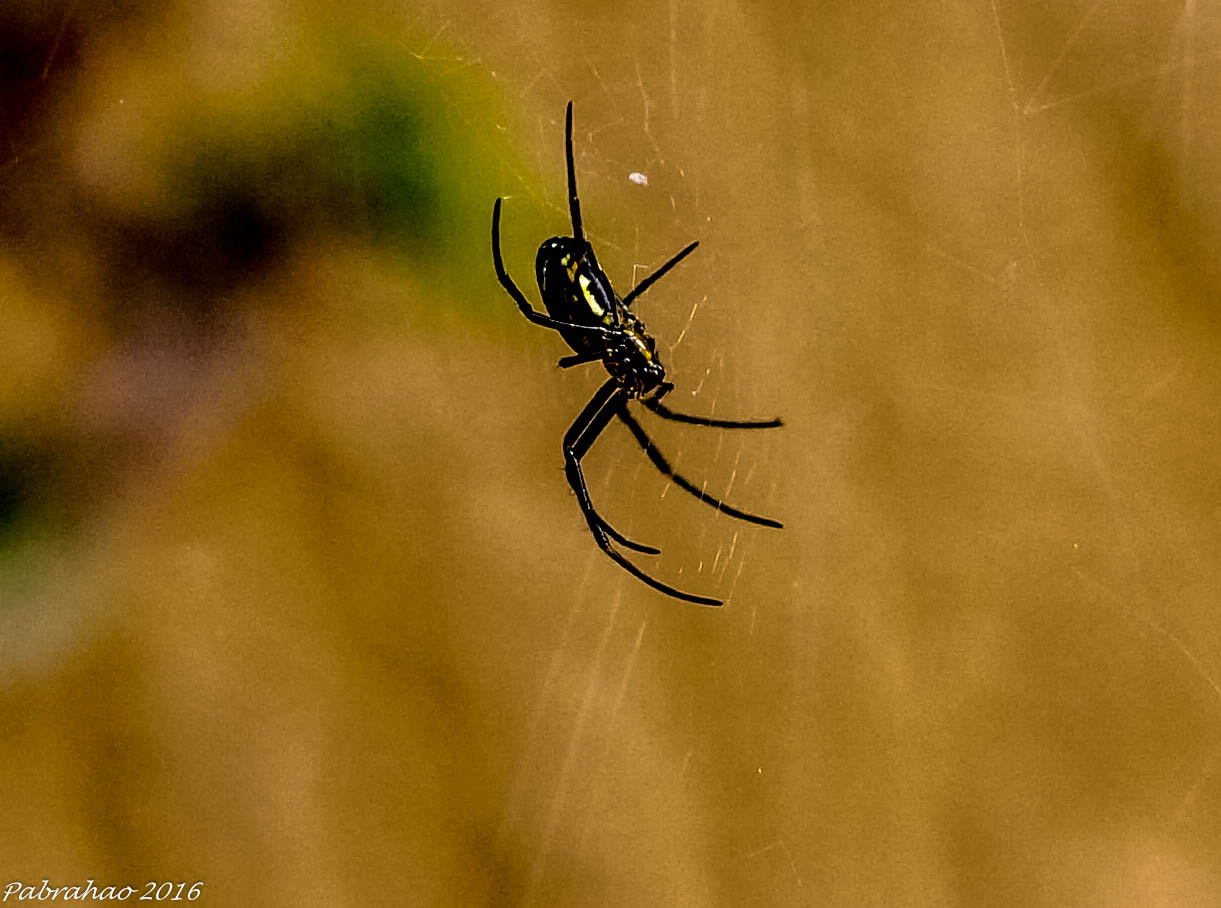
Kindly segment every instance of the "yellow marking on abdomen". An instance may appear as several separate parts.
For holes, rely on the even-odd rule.
[[[605,316],[605,310],[598,302],[595,297],[590,291],[590,280],[586,275],[582,274],[577,278],[586,302],[591,310],[596,316],[601,317]]]

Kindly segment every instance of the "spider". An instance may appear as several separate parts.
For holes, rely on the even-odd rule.
[[[699,246],[694,241],[638,283],[624,298],[619,296],[598,264],[593,248],[584,236],[575,175],[572,139],[572,101],[567,104],[565,131],[568,201],[573,236],[548,238],[540,247],[536,257],[536,273],[541,297],[548,316],[536,311],[505,270],[500,247],[501,197],[494,203],[491,236],[493,260],[498,280],[526,318],[537,325],[556,330],[574,352],[558,360],[561,369],[600,361],[609,375],[564,436],[563,447],[566,475],[598,547],[620,566],[652,588],[677,599],[702,605],[719,606],[722,600],[683,592],[647,574],[611,545],[611,540],[639,553],[657,555],[661,550],[634,542],[615,530],[593,507],[581,467],[582,458],[614,417],[625,425],[654,466],[680,488],[727,515],[759,525],[780,528],[781,522],[737,509],[702,490],[673,469],[628,409],[628,402],[635,400],[662,418],[692,425],[723,428],[770,428],[782,426],[782,419],[739,421],[688,415],[670,410],[661,400],[674,389],[657,354],[655,342],[631,308],[634,301]]]

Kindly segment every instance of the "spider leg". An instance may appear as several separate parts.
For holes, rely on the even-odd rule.
[[[675,472],[640,425],[628,411],[624,401],[620,401],[616,414],[631,432],[640,446],[657,469],[683,490],[727,515],[749,522],[770,527],[779,528],[783,526],[779,521],[745,512],[725,503],[697,487],[683,476]]]
[[[603,419],[601,428],[586,427],[574,437],[574,433],[578,425],[584,421],[597,419],[600,410],[606,406],[606,402],[618,389],[617,383],[611,380],[604,384],[586,406],[565,437],[565,447],[566,457],[570,446],[570,441],[576,441],[582,436],[588,438],[577,457],[578,461],[609,421],[609,414]],[[587,512],[582,504],[587,520],[592,516],[608,536],[628,548],[647,554],[661,554],[659,549],[634,542],[619,532],[604,518],[595,511],[591,503]],[[580,473],[582,489],[584,487],[583,473]],[[577,490],[578,498],[581,499],[581,492]]]
[[[570,100],[567,105],[565,138],[566,148],[567,180],[570,212],[574,238],[580,243],[584,241],[579,200],[577,193],[572,141],[572,103]]]
[[[611,546],[605,522],[597,513],[590,498],[581,467],[581,459],[622,406],[623,401],[618,384],[612,378],[601,386],[566,433],[564,440],[564,451],[566,475],[597,544],[607,555],[624,569],[649,586],[665,594],[681,600],[703,605],[721,605],[722,601],[683,592],[655,579],[637,567]]]
[[[601,525],[608,535],[622,545],[626,547],[645,554],[655,555],[660,554],[660,549],[634,542],[621,534],[607,521],[599,515],[595,515]]]
[[[663,265],[647,276],[630,291],[622,301],[625,307],[630,307],[634,299],[641,295],[689,254],[699,245],[698,240],[690,244],[674,256]]]
[[[541,326],[559,330],[581,332],[601,338],[608,338],[617,334],[613,330],[602,326],[587,326],[555,319],[535,311],[505,269],[500,249],[499,228],[502,199],[498,198],[494,205],[492,227],[492,248],[494,263],[498,279],[502,286],[515,302],[522,313],[532,322]]]
[[[675,388],[673,384],[666,382],[661,385],[657,394],[653,398],[641,399],[641,403],[662,418],[684,423],[708,427],[749,429],[779,427],[783,425],[782,419],[776,418],[765,420],[729,420],[694,416],[673,411],[661,403],[661,399]]]
[[[600,350],[595,352],[579,353],[562,357],[558,362],[559,367],[565,369],[575,366],[598,361],[602,359],[602,354]]]

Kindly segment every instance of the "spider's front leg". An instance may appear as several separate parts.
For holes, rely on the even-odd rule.
[[[783,421],[779,418],[764,420],[728,420],[696,416],[676,412],[661,403],[662,398],[674,390],[674,384],[664,381],[652,398],[642,398],[640,401],[644,406],[663,418],[678,422],[708,427],[753,429],[754,428],[773,428],[783,426]]]
[[[782,523],[774,519],[747,512],[726,503],[697,486],[681,474],[673,470],[668,461],[654,444],[645,431],[627,409],[626,402],[621,400],[617,416],[628,428],[643,451],[660,473],[670,479],[673,483],[699,500],[732,517],[760,525],[776,528],[782,528]]]
[[[601,361],[603,357],[602,351],[593,351],[591,352],[581,353],[564,356],[558,362],[558,366],[563,369],[567,369],[576,366]]]
[[[589,495],[581,466],[581,460],[594,442],[623,405],[622,391],[613,378],[601,386],[570,428],[564,437],[564,451],[566,475],[597,544],[610,558],[638,579],[657,590],[678,599],[702,605],[721,605],[722,601],[683,592],[651,577],[629,561],[610,544],[611,533],[619,541],[632,547],[639,547],[627,542],[598,515]]]

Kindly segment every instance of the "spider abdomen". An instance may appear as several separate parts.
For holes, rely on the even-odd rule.
[[[614,327],[620,322],[622,305],[588,244],[564,237],[554,237],[541,244],[536,257],[536,274],[544,307],[553,318],[576,325]],[[593,349],[588,332],[560,332],[577,353]]]

